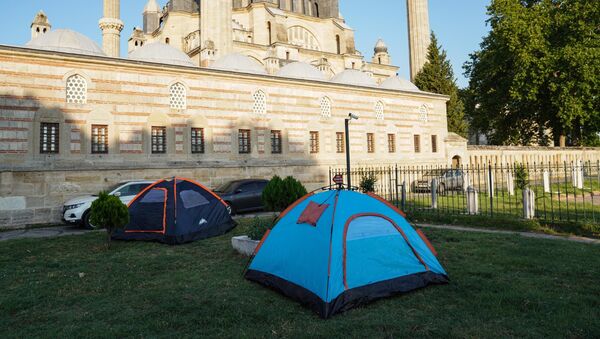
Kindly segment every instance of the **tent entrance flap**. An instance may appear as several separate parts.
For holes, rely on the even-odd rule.
[[[166,227],[166,215],[168,195],[167,189],[155,187],[150,190],[140,199],[139,204],[140,208],[144,208],[146,212],[140,216],[135,225],[131,225],[130,229],[125,231],[129,233],[143,232],[148,233],[165,233]]]

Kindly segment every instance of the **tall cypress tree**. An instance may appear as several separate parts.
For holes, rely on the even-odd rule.
[[[431,38],[431,43],[428,49],[427,61],[423,68],[415,78],[415,84],[420,90],[450,96],[450,100],[447,104],[447,112],[448,130],[467,138],[468,128],[465,118],[464,105],[459,96],[459,90],[454,77],[453,70],[446,53],[438,43],[437,38],[432,31]]]

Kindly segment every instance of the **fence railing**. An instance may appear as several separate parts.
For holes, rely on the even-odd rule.
[[[371,189],[377,194],[390,201],[407,212],[412,212],[453,215],[511,216],[517,218],[535,218],[547,221],[567,221],[600,223],[600,162],[575,162],[577,163],[519,164],[489,164],[485,166],[462,166],[457,168],[441,166],[390,166],[355,168],[350,171],[353,185],[358,186],[369,176],[376,178],[375,185]],[[346,176],[346,170],[331,168],[330,177],[339,174]]]

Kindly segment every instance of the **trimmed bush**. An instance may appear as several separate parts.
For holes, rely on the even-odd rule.
[[[375,191],[375,186],[378,180],[376,176],[372,173],[363,176],[361,179],[359,186],[362,192],[365,193],[374,193]]]
[[[306,188],[298,181],[292,177],[288,177],[283,180],[278,176],[274,176],[264,189],[262,199],[266,209],[270,211],[281,212],[297,200],[307,194]]]
[[[515,175],[515,183],[518,188],[522,190],[523,190],[529,186],[529,175],[527,171],[524,166],[525,165],[519,164],[518,163],[515,167],[514,171]]]
[[[112,236],[115,230],[120,229],[129,223],[129,212],[127,206],[123,204],[117,196],[110,195],[106,192],[100,192],[98,198],[92,203],[91,207],[90,222],[100,228],[106,229],[107,233],[107,246],[110,246]]]
[[[257,241],[261,241],[266,232],[274,226],[274,220],[268,219],[263,219],[256,217],[252,219],[248,226],[248,237],[253,240]]]

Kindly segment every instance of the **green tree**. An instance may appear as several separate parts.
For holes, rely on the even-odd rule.
[[[286,177],[283,181],[279,176],[274,176],[269,182],[263,191],[262,198],[264,204],[267,209],[271,211],[280,212],[284,210],[293,203],[307,194],[307,189],[297,180],[290,176]]]
[[[127,206],[123,204],[119,198],[104,192],[100,192],[99,197],[91,205],[90,219],[91,223],[107,230],[107,246],[110,246],[112,236],[115,230],[122,228],[129,223],[129,212]]]
[[[427,61],[423,68],[415,78],[415,85],[423,91],[451,96],[447,105],[448,130],[467,138],[468,128],[465,118],[464,106],[459,96],[459,92],[451,65],[446,53],[438,43],[436,36],[432,32],[431,37],[431,43],[428,49]]]
[[[600,129],[600,37],[600,9],[597,0],[493,0],[488,8],[490,32],[483,40],[478,51],[471,55],[471,60],[465,64],[465,75],[470,78],[469,90],[476,105],[466,109],[469,120],[488,135],[491,142],[497,144],[549,144],[553,137],[555,143],[577,145],[592,145],[598,142],[598,133]]]

